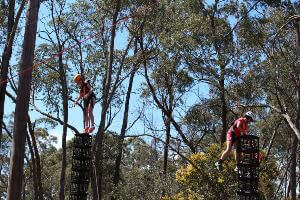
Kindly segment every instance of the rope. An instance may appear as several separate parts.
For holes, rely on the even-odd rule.
[[[72,45],[67,48],[64,49],[56,54],[53,55],[49,58],[38,62],[34,64],[29,68],[26,69],[11,77],[4,80],[1,80],[0,85],[1,85],[8,82],[10,80],[12,80],[18,76],[22,76],[23,75],[27,72],[33,70],[38,67],[42,65],[40,64],[44,64],[47,63],[53,59],[74,48],[79,44],[81,44],[91,39],[97,35],[97,33],[93,34],[80,41],[76,44]],[[135,17],[143,11],[145,11],[149,9],[149,6],[145,6],[145,7],[138,9],[133,13],[120,19],[114,24],[112,24],[112,26],[116,26],[122,22],[124,21],[128,21],[130,18],[134,18]]]

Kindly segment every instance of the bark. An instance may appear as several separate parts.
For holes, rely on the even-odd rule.
[[[7,30],[6,43],[4,49],[4,51],[2,57],[1,65],[0,84],[0,124],[4,123],[3,122],[4,110],[5,96],[7,84],[8,73],[9,63],[11,58],[12,52],[13,41],[14,41],[16,31],[18,24],[20,18],[26,2],[28,1],[24,0],[22,1],[19,9],[16,16],[16,18],[14,21],[14,16],[15,2],[14,0],[10,0],[9,3],[8,23]],[[3,131],[2,130],[2,126],[0,126],[0,147],[1,145],[1,140]]]
[[[43,200],[43,194],[42,177],[42,171],[40,158],[38,149],[37,145],[34,130],[34,126],[33,128],[29,115],[28,118],[28,123],[27,121],[29,133],[32,141],[32,145],[34,154],[33,154],[35,161],[35,168],[37,187],[38,185],[36,192],[37,190],[37,197],[39,200]]]
[[[216,39],[213,43],[215,50],[216,50],[218,59],[221,64],[219,65],[221,72],[220,77],[217,81],[219,82],[219,88],[221,105],[221,109],[222,129],[220,139],[221,143],[221,147],[225,141],[226,143],[227,123],[227,107],[225,94],[226,94],[225,84],[226,66],[225,61],[222,54],[221,49],[218,43],[219,43],[218,39]],[[216,34],[216,28],[217,28],[215,24],[215,13],[217,12],[219,0],[216,0],[213,6],[213,12],[212,12],[210,17],[211,23],[212,32],[215,38],[218,38]]]
[[[112,79],[112,71],[113,65],[114,49],[116,32],[117,20],[119,13],[121,5],[121,0],[116,1],[116,7],[113,16],[112,23],[110,47],[110,51],[107,65],[104,86],[103,90],[102,105],[100,124],[97,133],[93,150],[94,154],[93,157],[95,164],[96,170],[97,188],[93,188],[93,196],[95,200],[101,200],[102,198],[102,185],[103,173],[102,169],[103,161],[103,141],[105,129],[107,111],[109,106],[109,96]]]
[[[35,46],[37,27],[38,15],[40,4],[40,0],[29,0],[29,5],[26,18],[26,24],[25,28],[23,48],[20,67],[19,80],[16,103],[14,122],[14,130],[10,163],[9,176],[7,192],[7,200],[12,200],[21,199],[22,184],[23,176],[24,157],[25,147],[25,140],[26,124],[28,112],[31,85],[32,75],[32,67],[33,63]]]
[[[122,125],[120,135],[118,139],[118,148],[117,146],[118,152],[117,157],[115,163],[115,170],[113,180],[114,185],[117,186],[119,182],[120,178],[120,169],[123,152],[123,145],[126,133],[126,131],[128,124],[129,109],[131,93],[132,91],[134,76],[138,69],[138,64],[133,66],[133,69],[130,75],[130,77],[127,92],[125,102],[125,107],[124,112]],[[136,55],[137,51],[137,47],[135,47],[135,53]],[[137,45],[136,41],[135,43],[135,46]],[[115,199],[115,197],[111,198],[114,199]]]
[[[290,176],[290,181],[289,186],[290,188],[291,200],[296,200],[297,192],[296,194],[297,184],[297,175],[296,171],[297,163],[297,155],[298,143],[298,139],[296,135],[293,135],[293,140],[291,156]],[[297,79],[298,79],[297,82],[298,83],[297,88],[297,96],[296,94],[297,99],[296,104],[297,102],[296,109],[297,113],[295,123],[296,128],[299,130],[300,126],[300,121],[299,123],[300,117],[300,88],[299,84],[300,82],[300,74],[298,74]],[[295,24],[295,25],[297,37],[297,44],[298,50],[300,47],[300,34],[299,25],[297,21]]]
[[[12,32],[14,21],[15,4],[15,0],[10,0],[12,1],[9,1],[8,11],[8,15],[6,43],[4,49],[3,55],[2,56],[0,80],[0,125],[1,123],[0,130],[0,145],[1,147],[1,143],[2,133],[3,135],[2,127],[4,112],[5,95],[7,84],[8,70],[9,62],[12,52],[12,45],[13,44],[9,45],[8,44],[10,40],[10,36]]]
[[[38,194],[39,194],[38,184],[37,181],[36,166],[36,162],[34,153],[31,141],[30,142],[30,138],[28,133],[26,130],[26,138],[27,142],[31,157],[32,166],[31,170],[33,183],[33,192],[34,200],[39,200]],[[25,190],[24,191],[25,193]]]
[[[49,114],[44,112],[40,110],[34,105],[32,105],[35,109],[35,110],[44,116],[57,122],[61,125],[65,125],[64,124],[63,120],[60,119],[52,116],[53,115],[49,115]],[[77,134],[81,133],[73,126],[69,124],[67,124],[67,127],[73,131]]]
[[[63,123],[62,144],[62,161],[61,166],[60,181],[59,198],[60,200],[64,200],[65,198],[65,190],[66,168],[67,164],[66,157],[66,141],[68,125],[68,90],[66,76],[66,72],[64,68],[63,59],[63,55],[64,54],[60,53],[58,57],[58,66],[59,78],[61,89],[61,95],[63,106]],[[60,20],[56,21],[54,14],[54,1],[51,1],[51,13],[54,30],[56,39],[58,44],[54,44],[58,47],[57,52],[63,52],[64,46],[66,40],[62,41],[60,37],[61,22]]]
[[[63,200],[65,199],[64,189],[65,185],[66,167],[67,164],[66,159],[67,156],[65,155],[67,154],[66,149],[66,143],[67,131],[68,125],[67,127],[68,121],[68,93],[67,82],[65,72],[63,65],[62,59],[62,55],[60,55],[59,58],[59,62],[60,80],[62,88],[62,92],[63,108],[63,125],[62,144],[62,165],[60,181],[60,199]],[[60,52],[62,49],[61,47]]]
[[[164,150],[163,161],[164,159],[163,166],[163,174],[166,175],[167,175],[167,171],[168,159],[168,155],[170,142],[171,130],[171,121],[168,117],[163,121],[165,121],[166,133],[166,140],[164,146]]]
[[[118,148],[118,154],[115,163],[115,171],[114,175],[113,180],[114,185],[117,186],[120,180],[120,171],[122,158],[123,152],[123,145],[126,133],[126,130],[128,125],[129,105],[131,93],[132,89],[133,81],[137,68],[136,66],[132,73],[130,77],[128,89],[126,96],[125,105],[125,107],[123,119],[120,136],[119,136],[118,140],[118,145],[117,150]],[[115,199],[115,197],[111,198],[114,199]]]
[[[221,117],[222,119],[222,124],[221,141],[221,145],[223,145],[226,141],[227,123],[227,107],[225,95],[226,91],[225,90],[225,66],[221,66],[221,75],[219,83],[220,84],[220,88],[221,98],[220,96],[222,111]]]
[[[296,135],[293,135],[292,149],[291,154],[291,158],[290,173],[290,177],[289,188],[291,196],[291,200],[296,200],[296,189],[297,185],[296,180],[297,177],[296,176],[297,156],[297,151],[298,143],[298,139]]]
[[[273,146],[273,142],[275,141],[275,137],[278,131],[279,126],[281,125],[281,119],[277,124],[274,130],[271,138],[270,141],[269,145],[266,152],[265,160],[267,160],[270,154],[272,146]]]
[[[165,175],[165,179],[167,174],[168,157],[170,141],[171,133],[171,119],[172,118],[168,117],[173,115],[174,100],[173,89],[173,82],[172,77],[171,77],[167,74],[165,74],[167,80],[165,84],[167,87],[167,91],[168,101],[166,101],[165,106],[167,109],[168,115],[164,117],[164,122],[166,130],[166,140],[164,146],[164,150],[163,161],[164,159],[163,166],[163,174]]]

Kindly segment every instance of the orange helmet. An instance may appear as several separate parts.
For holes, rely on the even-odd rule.
[[[74,76],[74,81],[77,83],[81,82],[83,79],[82,75],[80,74],[78,74]]]

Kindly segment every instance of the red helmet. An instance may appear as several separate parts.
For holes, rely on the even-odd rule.
[[[81,82],[83,79],[82,75],[80,74],[78,74],[74,76],[74,81],[77,83]]]

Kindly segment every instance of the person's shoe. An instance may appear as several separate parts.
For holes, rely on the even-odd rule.
[[[238,172],[238,167],[236,166],[234,170],[236,172]]]
[[[92,133],[95,128],[93,125],[92,127],[88,129],[88,133]]]
[[[222,161],[220,160],[216,162],[215,165],[218,170],[221,171],[223,170]]]
[[[87,128],[84,128],[84,133],[88,134],[89,132],[89,127],[85,127]]]

